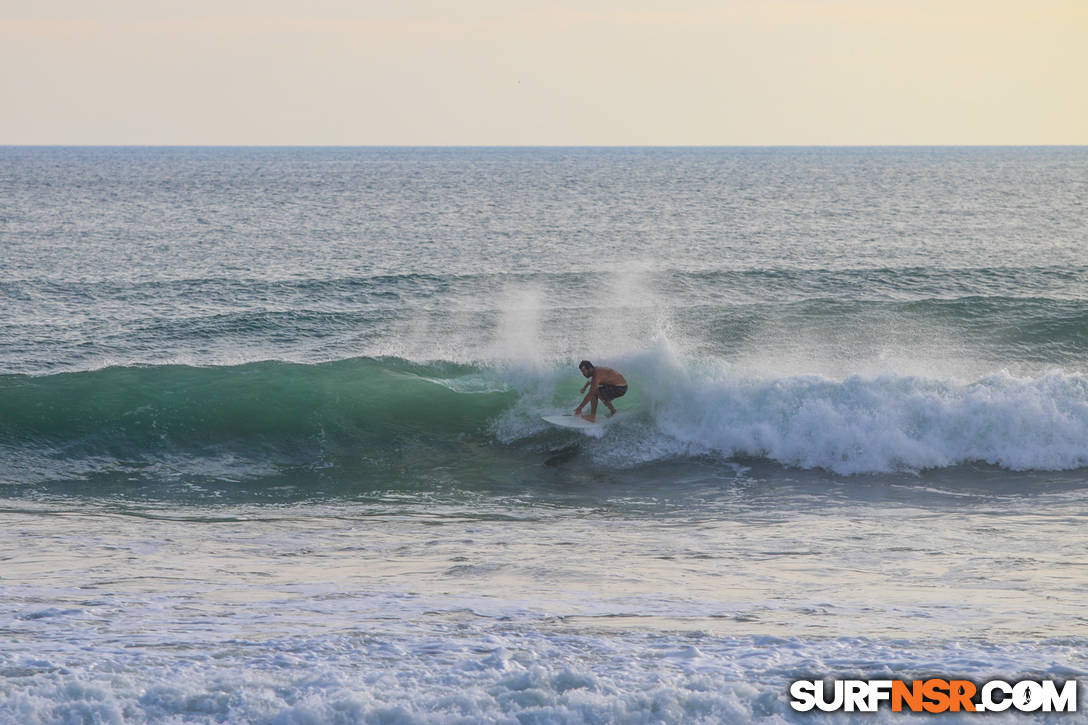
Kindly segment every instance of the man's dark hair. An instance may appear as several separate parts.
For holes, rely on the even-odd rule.
[[[594,368],[594,365],[590,361],[586,360],[582,360],[578,365],[579,369]]]

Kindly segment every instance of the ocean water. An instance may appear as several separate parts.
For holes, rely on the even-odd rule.
[[[787,683],[817,677],[1020,679],[1088,678],[1088,148],[596,149],[6,148],[0,159],[0,723],[780,723],[911,720],[911,716],[794,713]],[[632,385],[609,428],[587,434],[553,428],[539,419],[577,405],[582,357],[620,369]],[[986,721],[1037,721],[1044,716],[1004,713]],[[1087,705],[1061,722],[1086,722]]]

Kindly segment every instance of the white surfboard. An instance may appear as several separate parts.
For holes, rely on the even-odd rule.
[[[599,429],[605,426],[607,422],[612,419],[603,415],[599,416],[596,422],[591,422],[582,417],[568,414],[569,415],[548,415],[542,416],[543,420],[553,425],[564,428],[573,429]]]

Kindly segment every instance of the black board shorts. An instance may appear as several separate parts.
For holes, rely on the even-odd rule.
[[[627,385],[620,385],[600,384],[597,390],[599,397],[607,401],[610,401],[623,396],[627,391]]]

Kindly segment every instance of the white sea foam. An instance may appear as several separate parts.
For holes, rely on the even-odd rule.
[[[623,369],[631,384],[631,393],[617,404],[627,413],[611,427],[607,442],[600,445],[596,454],[613,464],[628,465],[691,455],[767,458],[789,466],[826,469],[843,475],[928,469],[983,462],[1013,470],[1065,470],[1088,466],[1088,379],[1083,374],[1055,371],[1035,377],[1019,377],[1003,371],[972,380],[927,377],[889,372],[835,378],[817,375],[772,375],[714,360],[686,360],[664,339],[642,353],[619,356],[613,364]],[[569,386],[561,370],[519,381],[524,398],[495,428],[504,441],[537,432],[541,427],[530,413],[556,405]]]
[[[1056,373],[1037,379],[1017,379],[1002,373],[968,383],[892,375],[869,377],[854,376],[841,380],[810,376],[766,380],[734,376],[689,382],[676,396],[655,402],[653,413],[658,429],[682,446],[729,455],[761,456],[805,468],[823,468],[844,474],[932,468],[982,461],[1015,470],[1059,470],[1088,466],[1088,386],[1082,376]]]
[[[433,632],[434,636],[405,639],[359,634],[252,642],[242,640],[173,657],[150,650],[106,651],[92,659],[74,647],[67,657],[55,655],[53,660],[0,654],[0,667],[19,676],[0,677],[0,724],[47,725],[76,722],[115,723],[261,723],[287,725],[378,723],[442,725],[456,723],[799,723],[852,721],[848,714],[796,713],[788,706],[787,683],[817,670],[843,677],[930,675],[896,663],[923,662],[980,678],[1024,672],[1024,666],[1039,666],[1038,672],[1062,678],[1084,673],[1051,667],[1048,661],[1072,656],[1076,643],[1048,643],[1010,647],[944,647],[849,638],[817,641],[771,637],[714,637],[676,634],[560,635],[531,629],[512,632],[473,630],[465,632]],[[1031,722],[1041,715],[989,715],[994,722]],[[865,722],[903,721],[887,708],[864,718]],[[1063,717],[1065,722],[1085,722],[1084,712]],[[940,722],[969,721],[947,713]]]

